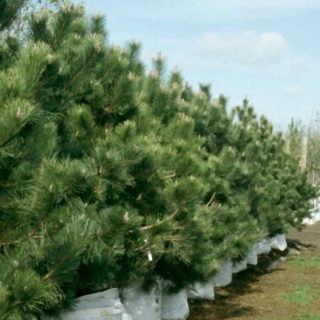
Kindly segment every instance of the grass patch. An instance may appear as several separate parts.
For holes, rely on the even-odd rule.
[[[290,263],[291,263],[305,269],[313,267],[319,269],[320,269],[320,256],[315,256],[313,257],[298,257],[294,260],[290,261]],[[320,320],[320,317],[319,318]]]
[[[305,311],[300,314],[296,316],[281,318],[281,320],[320,320],[320,315],[318,314],[310,313],[306,311]],[[265,318],[258,318],[255,320],[265,320]],[[272,318],[268,320],[276,320],[278,319]]]
[[[291,304],[293,304],[301,306],[305,306],[310,305],[310,303],[314,301],[317,297],[315,296],[315,292],[313,288],[309,286],[305,285],[299,285],[294,288],[292,292],[286,293],[283,294],[284,298]]]
[[[304,311],[299,315],[291,317],[280,319],[283,320],[320,320],[320,315],[318,314],[310,313],[306,311]]]
[[[312,314],[306,311],[301,314],[301,319],[306,320],[318,320],[320,319],[320,315],[318,314]]]

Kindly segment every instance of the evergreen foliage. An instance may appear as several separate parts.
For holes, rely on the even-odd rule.
[[[300,173],[297,160],[285,153],[282,134],[274,134],[270,123],[264,117],[258,121],[248,102],[228,113],[227,99],[223,96],[213,102],[209,85],[202,84],[198,93],[194,92],[177,69],[165,78],[165,62],[160,53],[154,61],[154,67],[148,75],[139,57],[140,43],[130,42],[124,49],[108,45],[103,17],[98,15],[88,18],[82,7],[62,1],[57,7],[33,10],[28,16],[25,34],[2,32],[0,46],[0,319],[22,319],[43,314],[57,315],[62,308],[71,306],[75,297],[102,289],[129,285],[140,280],[147,291],[158,276],[171,281],[171,292],[196,282],[206,282],[217,272],[220,262],[227,258],[237,261],[246,255],[257,240],[265,236],[286,232],[289,226],[300,227],[303,218],[309,214],[309,200],[315,196],[315,190],[307,181],[306,172]],[[10,29],[19,17],[24,1],[1,1],[0,27],[2,31]]]

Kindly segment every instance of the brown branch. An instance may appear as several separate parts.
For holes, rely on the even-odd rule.
[[[38,186],[35,193],[30,207],[31,211],[34,206],[35,203],[37,198],[39,189],[40,189],[39,186]],[[42,158],[42,159],[39,171],[40,179],[42,178],[44,171],[44,158]]]
[[[23,238],[21,238],[17,240],[11,241],[0,243],[0,247],[10,245],[15,245],[20,243],[29,239],[29,235]]]
[[[103,77],[98,80],[102,83],[107,77],[108,77],[111,72],[111,70],[112,72],[114,68],[115,70],[116,65],[116,63],[114,66],[109,69]]]
[[[62,25],[59,29],[59,31],[55,38],[55,39],[52,45],[51,46],[51,47],[53,51],[58,41],[64,30],[65,24],[66,24],[65,22],[65,18]]]
[[[24,237],[17,240],[10,241],[6,242],[0,243],[0,247],[5,246],[12,245],[16,245],[22,242],[29,240],[31,238],[37,239],[38,238],[43,238],[43,236],[36,236],[35,234],[37,230],[38,225],[31,233]]]
[[[165,158],[163,159],[154,167],[140,173],[135,175],[135,177],[140,177],[144,175],[149,172],[151,172],[155,170],[161,166],[168,158],[168,156],[165,156],[167,157],[163,157]]]
[[[95,53],[94,55],[92,55],[90,59],[87,62],[75,76],[69,81],[65,87],[58,92],[58,94],[60,94],[62,93],[71,86],[72,86],[79,77],[84,71],[91,62],[95,57]]]
[[[10,166],[12,168],[22,159],[27,155],[28,155],[28,152],[25,152],[19,156]]]
[[[176,173],[176,176],[179,176],[188,166],[192,164],[192,161],[189,161],[180,171]],[[183,156],[182,154],[178,159],[182,158]]]
[[[108,106],[109,109],[113,110],[115,103],[121,96],[124,91],[125,90],[121,90],[116,97],[112,100],[112,104]],[[107,114],[109,112],[103,112],[103,114]],[[103,109],[106,111],[107,111],[105,108]]]
[[[210,205],[214,199],[214,198],[216,194],[216,192],[214,192],[211,198],[207,204],[206,203],[206,207],[210,206]]]
[[[46,218],[47,216],[47,212],[45,212],[42,216],[40,220],[31,234],[29,234],[29,237],[33,238],[37,237],[35,235],[36,233],[40,228],[43,222]]]
[[[77,184],[80,180],[84,178],[85,177],[81,175],[81,177],[76,179],[76,180],[72,182],[70,186],[65,187],[62,191],[62,193],[64,193],[71,189],[73,186]]]
[[[47,279],[58,270],[65,261],[70,257],[73,252],[75,248],[80,242],[82,240],[83,236],[82,236],[80,237],[79,237],[70,250],[64,258],[57,264],[56,265],[47,275],[42,278],[42,280],[46,280]]]
[[[175,177],[176,175],[176,173],[174,173],[174,174],[166,176],[167,177],[160,178],[163,180]]]
[[[96,236],[99,241],[106,249],[110,250],[112,248],[108,246],[102,241],[102,240],[98,234],[96,234]]]
[[[190,182],[188,189],[186,193],[185,199],[181,202],[178,208],[169,216],[163,220],[159,222],[155,225],[151,225],[140,228],[141,231],[149,230],[155,227],[160,225],[164,222],[172,219],[175,218],[175,217],[182,209],[186,203],[186,200],[189,194],[190,190],[191,183]]]

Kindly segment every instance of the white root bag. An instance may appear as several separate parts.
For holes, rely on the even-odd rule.
[[[210,281],[208,283],[204,284],[197,283],[187,288],[187,297],[190,299],[214,300],[214,285],[218,287],[227,285],[231,282],[232,278],[232,273],[238,272],[247,268],[247,264],[256,265],[258,261],[257,256],[255,249],[253,249],[245,258],[243,261],[231,267],[231,264],[229,260],[225,261],[221,266],[219,273]]]
[[[247,264],[246,259],[245,259],[241,261],[236,263],[233,263],[232,269],[232,273],[237,273],[246,269],[247,269]]]
[[[283,251],[287,248],[287,242],[286,244],[285,234],[279,234],[272,238],[271,239],[271,248],[276,249]]]
[[[187,297],[190,299],[197,299],[210,300],[214,300],[214,293],[213,280],[212,280],[205,284],[203,284],[197,283],[187,288]]]
[[[132,317],[128,314],[126,314],[125,309],[119,298],[119,293],[117,288],[112,289],[108,290],[102,292],[88,295],[76,299],[76,303],[72,311],[61,312],[60,316],[61,320],[132,320]]]
[[[247,264],[253,265],[257,265],[258,261],[256,250],[255,249],[251,251],[245,258]]]
[[[241,261],[233,264],[232,272],[235,273],[237,273],[246,269],[247,269],[247,264],[256,265],[258,261],[257,256],[256,250],[254,249]]]
[[[313,211],[311,215],[311,218],[305,218],[303,219],[303,223],[308,225],[312,225],[319,221],[320,221],[320,212],[318,211]],[[319,208],[316,209],[319,210]]]
[[[213,279],[213,283],[214,287],[222,287],[226,286],[231,283],[232,279],[232,263],[230,259],[228,259],[222,263],[220,269],[218,273]]]
[[[174,320],[187,319],[189,312],[186,290],[182,290],[176,294],[167,294],[165,288],[169,285],[169,281],[163,281],[159,279],[149,293],[142,291],[141,286],[137,285],[125,288],[122,293],[123,303],[128,314],[132,315],[132,320]]]
[[[271,239],[267,238],[263,238],[255,244],[255,250],[257,255],[262,254],[266,254],[270,252],[271,250]]]
[[[308,225],[312,225],[319,221],[320,221],[320,208],[319,206],[320,198],[316,198],[312,200],[313,204],[313,209],[311,209],[311,218],[305,218],[303,219],[303,223]]]
[[[128,287],[123,289],[122,294],[122,300],[127,313],[131,315],[133,320],[161,320],[162,302],[162,280],[159,279],[149,293],[144,292],[139,284],[137,285]]]
[[[319,211],[315,211],[313,214],[314,220],[316,222],[320,221],[320,212]]]
[[[187,293],[185,289],[184,289],[177,293],[173,294],[168,294],[166,291],[166,287],[171,283],[165,280],[163,282],[162,309],[161,316],[161,320],[184,320],[188,318],[189,314],[189,308],[187,298]],[[148,319],[151,320],[153,319]]]

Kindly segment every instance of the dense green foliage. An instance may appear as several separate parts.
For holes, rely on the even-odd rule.
[[[30,12],[24,35],[7,32],[18,17],[23,1],[1,0],[1,6],[18,5],[15,10],[1,11],[0,22],[2,32],[0,43],[0,319],[24,319],[26,315],[55,314],[72,303],[75,297],[103,288],[125,286],[143,278],[146,290],[158,276],[172,281],[173,291],[195,282],[205,282],[217,272],[220,261],[229,257],[236,261],[249,253],[255,241],[265,236],[286,232],[290,225],[300,228],[303,217],[309,215],[309,199],[315,196],[315,191],[307,181],[305,172],[300,173],[298,162],[284,151],[284,141],[280,134],[274,134],[270,123],[263,117],[259,121],[246,100],[229,114],[225,97],[212,101],[209,85],[200,85],[200,93],[193,92],[177,69],[166,79],[164,75],[164,62],[160,54],[154,61],[154,68],[148,75],[139,58],[140,45],[132,41],[124,49],[108,45],[102,16],[86,17],[83,8],[66,2],[56,8]]]

